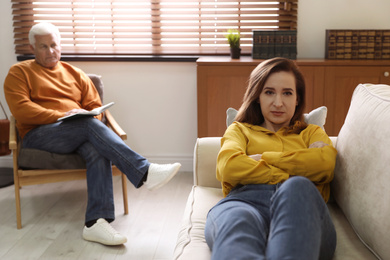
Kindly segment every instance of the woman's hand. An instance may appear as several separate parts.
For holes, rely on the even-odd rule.
[[[309,148],[321,148],[329,145],[321,141],[316,141],[318,142],[315,142],[309,145]]]
[[[255,154],[253,155],[249,155],[249,157],[257,161],[258,161],[262,158],[262,154]]]

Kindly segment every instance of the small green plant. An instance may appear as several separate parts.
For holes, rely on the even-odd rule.
[[[228,34],[224,35],[227,39],[230,46],[230,48],[240,48],[240,32],[238,30],[234,29],[229,29],[228,32]]]

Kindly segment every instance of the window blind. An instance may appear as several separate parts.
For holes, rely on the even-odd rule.
[[[42,0],[36,1],[28,0],[12,1],[15,48],[16,54],[32,54],[29,48],[28,35],[31,26],[39,22],[50,22],[56,25],[61,33],[62,54],[107,54],[118,55],[122,54],[131,55],[206,55],[211,54],[216,55],[229,53],[229,46],[224,36],[229,28],[240,30],[242,54],[251,54],[252,46],[252,30],[274,29],[272,30],[296,29],[298,0],[268,1],[206,0],[106,0]]]

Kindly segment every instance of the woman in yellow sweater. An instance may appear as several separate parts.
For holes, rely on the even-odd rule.
[[[221,148],[217,161],[217,179],[221,181],[225,198],[209,211],[205,230],[206,240],[212,252],[212,259],[332,259],[336,244],[336,233],[326,206],[330,191],[329,184],[332,179],[337,152],[325,132],[318,126],[305,124],[303,120],[303,112],[305,104],[305,84],[303,76],[292,61],[282,58],[275,58],[263,62],[252,72],[242,105],[233,124],[228,127],[221,141]]]

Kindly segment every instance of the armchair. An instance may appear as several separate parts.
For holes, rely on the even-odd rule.
[[[17,228],[22,229],[21,213],[20,190],[23,186],[68,181],[77,180],[86,178],[86,174],[85,163],[81,156],[75,153],[71,154],[57,154],[35,149],[21,148],[21,144],[17,131],[15,118],[11,115],[10,122],[10,136],[9,147],[12,151],[13,155],[13,166],[15,193]],[[108,110],[104,111],[104,117],[103,121],[123,140],[127,140],[127,135],[120,127]],[[127,183],[127,177],[122,173],[113,165],[112,170],[114,176],[121,175],[124,208],[125,214],[128,214]],[[99,93],[100,97],[103,103],[103,83],[99,75],[89,74],[90,77]]]

